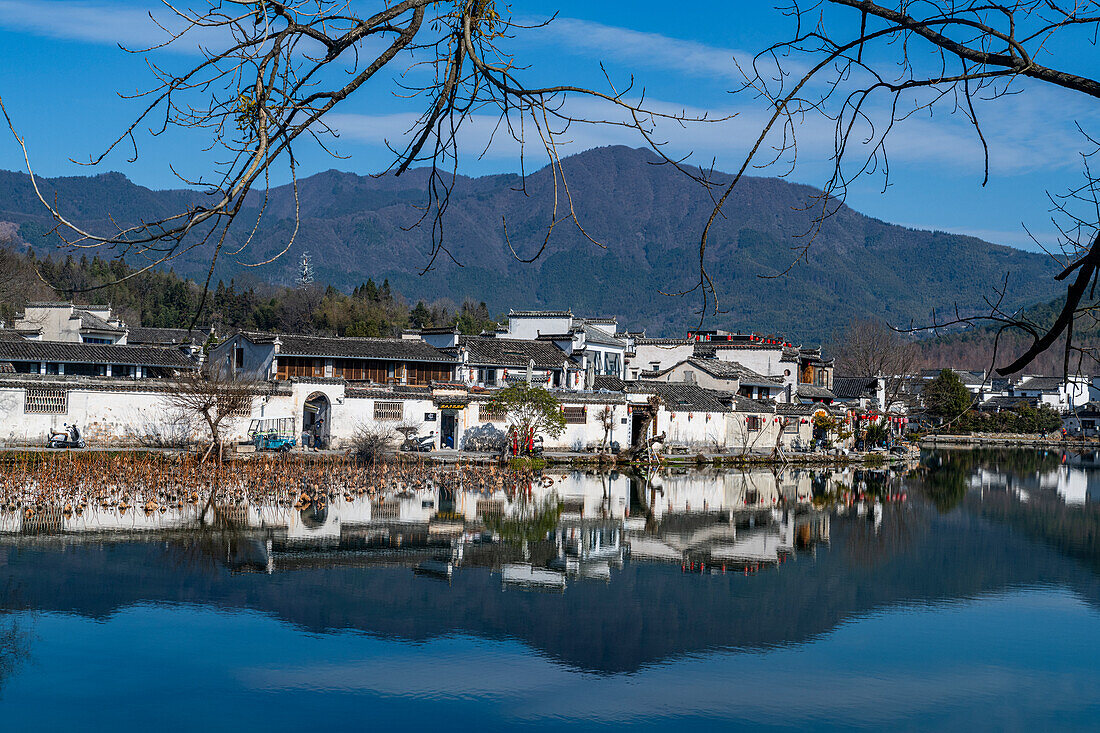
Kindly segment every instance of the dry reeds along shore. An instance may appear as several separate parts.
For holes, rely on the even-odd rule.
[[[425,489],[460,490],[487,494],[529,492],[534,478],[531,472],[495,466],[456,464],[445,467],[419,462],[398,461],[364,465],[344,456],[323,456],[310,461],[284,457],[227,463],[202,463],[192,458],[171,458],[155,454],[131,453],[70,453],[63,456],[24,452],[0,459],[0,511],[24,513],[28,517],[52,507],[68,515],[81,515],[88,507],[152,513],[193,506],[280,506],[302,508],[311,505],[323,506],[341,496],[346,499]]]

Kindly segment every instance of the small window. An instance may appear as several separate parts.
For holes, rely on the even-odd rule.
[[[374,419],[377,421],[401,421],[403,418],[403,402],[375,402],[374,413]]]
[[[506,411],[493,403],[482,403],[479,408],[481,419],[489,421],[503,421],[506,417]]]
[[[746,419],[746,425],[748,430],[754,432],[762,430],[763,426],[763,421],[761,417],[756,415],[749,415]]]
[[[234,365],[236,369],[243,369],[245,360],[245,349],[239,346],[234,349]]]
[[[562,408],[566,424],[586,424],[586,408],[583,406],[567,406]]]
[[[791,418],[787,418],[783,426],[783,433],[799,433],[800,418],[793,417]]]
[[[27,388],[25,392],[24,412],[34,414],[67,414],[67,391],[60,389]]]

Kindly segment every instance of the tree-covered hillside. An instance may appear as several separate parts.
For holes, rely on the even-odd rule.
[[[348,293],[369,277],[428,300],[469,298],[486,302],[493,314],[512,308],[572,308],[576,313],[617,316],[631,328],[646,327],[651,335],[676,334],[698,322],[696,297],[672,298],[658,294],[690,287],[697,276],[698,237],[712,206],[711,197],[673,168],[656,164],[653,153],[621,147],[590,150],[562,161],[578,216],[595,245],[568,221],[557,224],[543,255],[527,265],[511,253],[508,240],[521,258],[537,253],[551,220],[555,190],[550,170],[535,171],[525,182],[513,174],[459,179],[449,206],[443,240],[448,249],[426,273],[431,251],[431,228],[413,226],[423,213],[427,172],[413,169],[401,177],[372,177],[329,171],[299,181],[297,204],[290,187],[275,188],[266,202],[257,237],[240,254],[222,256],[214,279],[292,284],[301,252],[311,251],[317,279]],[[807,239],[816,189],[769,178],[752,178],[742,182],[712,233],[706,262],[718,288],[722,313],[707,320],[710,326],[781,333],[798,341],[823,340],[854,317],[874,315],[895,324],[928,323],[933,308],[975,313],[1008,272],[1014,285],[1005,307],[1016,309],[1057,296],[1051,259],[959,235],[912,230],[873,219],[843,207],[824,222],[807,255],[781,279],[761,278],[785,271]],[[77,220],[102,229],[111,227],[108,215],[121,222],[152,218],[183,202],[202,203],[201,193],[146,190],[113,173],[91,178],[54,179],[43,183],[44,194]],[[45,254],[57,241],[46,234],[52,225],[22,174],[0,173],[0,227]],[[193,278],[206,274],[211,252],[199,247],[173,263],[176,271]],[[254,269],[243,266],[270,258],[284,248],[293,230],[295,206],[300,207],[301,225],[293,249],[270,265]],[[262,203],[258,195],[244,216],[229,253],[242,244]]]
[[[204,300],[200,285],[169,270],[137,272],[119,260],[105,260],[98,257],[39,258],[0,246],[0,318],[7,321],[30,300],[65,298],[78,303],[108,303],[131,326],[186,328],[193,324],[202,329],[213,323],[224,329],[239,328],[273,331],[349,336],[397,336],[404,327],[456,326],[464,333],[475,334],[496,326],[485,303],[466,301],[457,307],[449,301],[419,302],[411,308],[384,278],[380,285],[369,279],[348,293],[317,283],[294,287],[265,285],[238,286],[234,281],[218,282]],[[47,282],[57,286],[56,290],[44,286]]]

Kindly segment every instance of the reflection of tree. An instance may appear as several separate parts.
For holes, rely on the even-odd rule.
[[[926,461],[929,471],[924,486],[925,491],[937,508],[944,513],[956,508],[968,492],[970,478],[980,469],[993,473],[1023,476],[1044,473],[1057,469],[1061,461],[1061,455],[1057,453],[1031,450],[1005,449],[982,449],[978,450],[938,450],[930,453]]]
[[[4,684],[17,668],[29,655],[29,648],[30,634],[22,629],[14,616],[0,621],[0,692],[2,692]]]
[[[1043,451],[1012,449],[993,449],[959,450],[941,449],[929,453],[926,463],[935,471],[948,464],[972,474],[980,467],[993,472],[1024,474],[1049,471],[1059,467],[1061,460],[1061,453]]]
[[[1055,548],[1064,555],[1082,560],[1095,572],[1100,572],[1100,506],[1093,504],[1077,506],[1068,506],[1054,496],[1038,494],[1032,495],[1027,502],[1020,501],[1018,497],[1005,492],[986,492],[980,501],[968,502],[967,506],[984,518],[1007,525],[1033,539]]]
[[[185,536],[170,540],[165,543],[165,551],[174,566],[186,571],[214,574],[220,572],[220,566],[248,552],[248,543],[255,539],[255,535],[233,530],[198,528],[192,530]]]
[[[557,527],[563,507],[556,494],[551,494],[540,501],[529,500],[522,493],[510,515],[487,516],[484,521],[487,528],[498,534],[503,542],[532,542],[545,539],[548,534]]]
[[[956,508],[964,499],[969,487],[969,481],[972,471],[957,462],[949,461],[931,472],[925,484],[925,488],[927,495],[940,513],[946,513]]]
[[[14,613],[26,607],[18,599],[19,593],[14,581],[9,577],[6,587],[0,591],[0,693],[2,693],[5,682],[11,677],[20,664],[29,657],[31,635],[21,624],[20,619]]]
[[[919,511],[912,503],[883,503],[882,522],[876,527],[871,515],[862,517],[848,526],[849,531],[845,547],[845,553],[851,565],[857,567],[872,568],[896,556],[903,554],[913,546],[915,540],[926,532],[929,526],[927,511]]]

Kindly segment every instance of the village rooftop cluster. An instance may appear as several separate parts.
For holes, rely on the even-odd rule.
[[[325,447],[345,447],[362,429],[403,426],[429,436],[434,450],[479,451],[500,443],[508,428],[506,416],[488,409],[498,389],[516,383],[545,387],[558,399],[567,426],[563,434],[547,439],[546,449],[576,452],[626,448],[657,439],[667,452],[714,453],[769,453],[779,450],[807,450],[824,440],[858,439],[860,426],[875,422],[901,434],[921,412],[920,389],[938,370],[907,376],[909,387],[888,398],[886,384],[893,375],[834,375],[834,362],[816,346],[795,345],[781,338],[716,330],[688,332],[683,338],[655,338],[622,329],[615,318],[578,317],[570,311],[509,311],[506,326],[474,337],[449,328],[407,331],[399,338],[356,338],[242,331],[216,335],[211,331],[130,327],[105,307],[55,303],[29,303],[8,327],[0,329],[0,440],[9,445],[41,445],[44,436],[69,424],[78,424],[89,444],[136,445],[162,440],[182,429],[165,399],[179,375],[211,366],[264,385],[248,408],[235,415],[226,437],[244,441],[254,420],[284,420],[293,433],[309,434],[321,425]],[[982,374],[957,371],[964,383],[989,409],[1008,409],[1021,403],[1050,405],[1075,421],[1074,430],[1095,431],[1088,403],[1096,388],[1089,380],[1030,377],[1014,382],[992,383]]]

